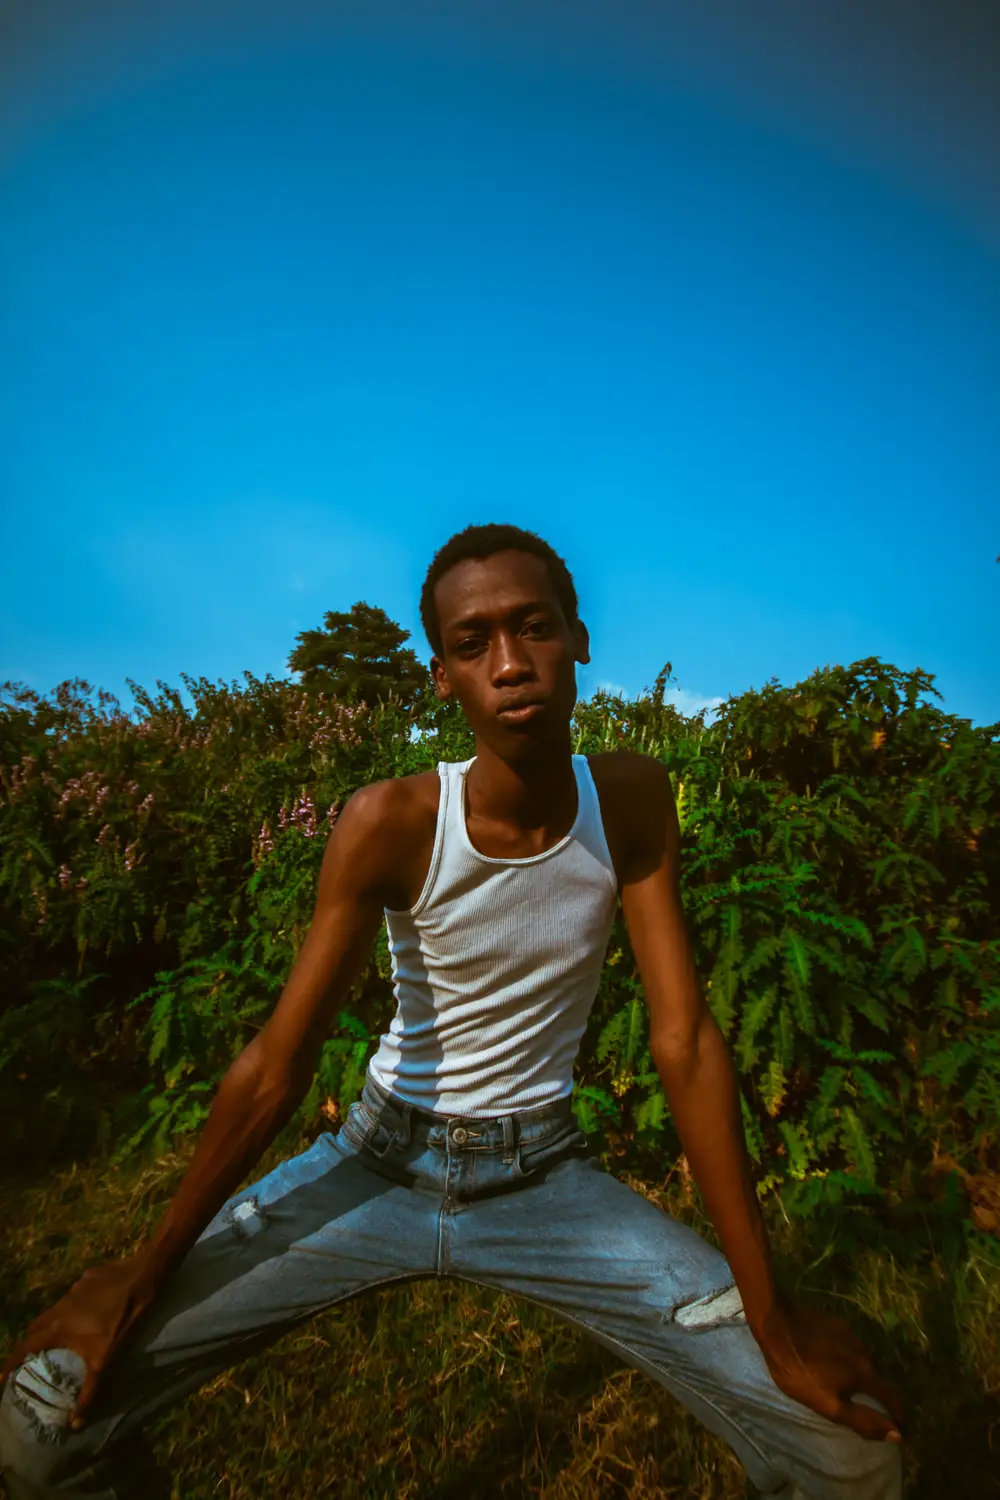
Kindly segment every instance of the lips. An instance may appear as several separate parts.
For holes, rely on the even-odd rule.
[[[517,724],[530,721],[543,712],[545,705],[537,700],[517,706],[513,706],[499,711],[499,717],[506,722],[513,724]]]

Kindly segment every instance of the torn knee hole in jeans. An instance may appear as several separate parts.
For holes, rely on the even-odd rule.
[[[13,1373],[8,1384],[9,1402],[16,1412],[30,1425],[36,1440],[45,1443],[61,1442],[70,1421],[76,1400],[86,1375],[86,1362],[74,1351],[61,1348],[32,1353]]]
[[[746,1323],[746,1319],[741,1296],[734,1282],[725,1287],[674,1308],[669,1320],[695,1331],[704,1331],[728,1324]]]
[[[261,1207],[257,1196],[253,1195],[234,1206],[226,1212],[225,1218],[235,1237],[239,1239],[247,1239],[254,1236],[267,1226],[268,1219]]]

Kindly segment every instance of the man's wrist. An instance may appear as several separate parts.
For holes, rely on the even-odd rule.
[[[165,1277],[164,1268],[158,1264],[155,1255],[156,1246],[153,1241],[149,1241],[132,1254],[131,1260],[133,1279],[133,1300],[138,1307],[147,1308],[154,1301]]]
[[[765,1308],[748,1310],[744,1308],[747,1325],[765,1356],[777,1356],[787,1341],[790,1305],[780,1292],[776,1290],[774,1298]]]

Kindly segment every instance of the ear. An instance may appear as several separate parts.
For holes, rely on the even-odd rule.
[[[573,638],[575,650],[575,662],[588,665],[591,659],[590,652],[589,634],[585,625],[578,619],[572,628],[571,633]]]
[[[430,662],[430,671],[437,689],[439,701],[446,701],[451,695],[451,686],[448,680],[445,666],[439,657],[432,655]]]

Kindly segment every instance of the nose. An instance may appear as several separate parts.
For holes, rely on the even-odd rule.
[[[499,632],[493,643],[491,662],[492,675],[499,685],[511,686],[508,680],[512,673],[519,681],[527,671],[530,675],[532,671],[531,659],[524,644],[516,633]]]

